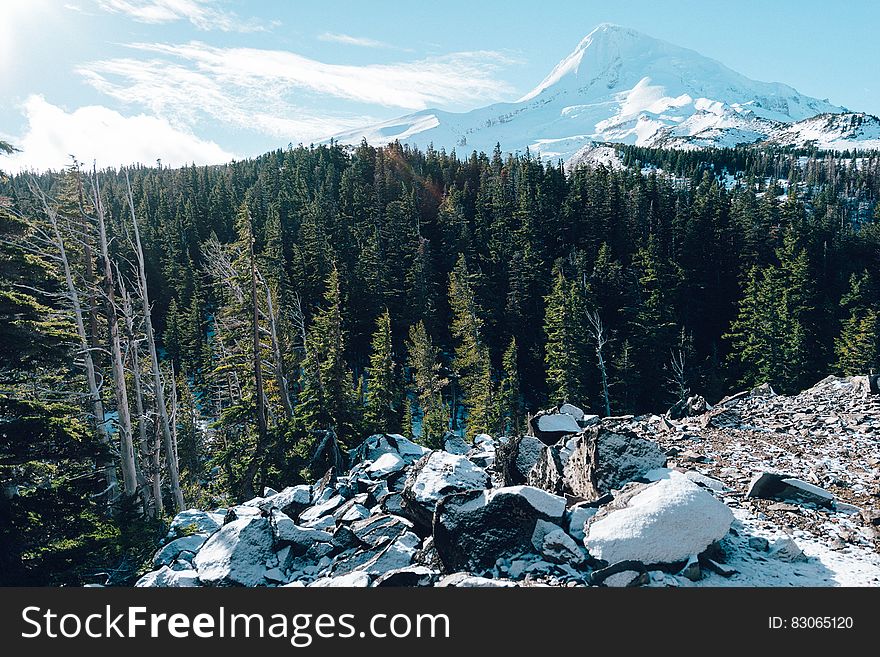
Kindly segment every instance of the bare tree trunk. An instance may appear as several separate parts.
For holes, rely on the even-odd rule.
[[[94,201],[97,214],[100,246],[104,269],[106,302],[106,313],[111,341],[111,355],[115,393],[119,423],[121,467],[125,494],[130,497],[136,495],[138,488],[138,478],[134,452],[132,428],[120,337],[117,311],[115,301],[115,287],[113,269],[109,255],[104,210],[96,175],[94,181]]]
[[[57,215],[49,206],[42,192],[37,190],[45,212],[51,224],[56,247],[59,253],[70,303],[74,314],[77,331],[81,344],[90,400],[100,443],[110,449],[113,449],[107,428],[103,404],[97,381],[89,336],[86,330],[79,295],[73,277],[63,238],[59,229]],[[109,501],[115,499],[117,484],[115,465],[111,460],[103,464],[107,492],[110,496]]]
[[[274,310],[274,306],[271,291],[268,285],[263,281],[265,292],[270,330],[275,376],[286,420],[291,420],[293,416],[293,406],[290,397],[288,386],[288,382],[285,370],[278,337],[276,316]]]
[[[151,313],[144,259],[130,182],[126,170],[126,177],[128,197],[132,220],[138,266],[138,280],[143,306],[146,338],[150,355],[157,410],[164,439],[167,465],[172,493],[176,510],[182,510],[186,507],[180,486],[178,463],[175,457],[176,452],[174,445],[166,407],[163,387],[151,318]]]
[[[94,349],[100,348],[97,339],[98,334],[97,307],[95,293],[96,286],[92,250],[88,240],[83,240],[83,256],[85,276],[87,288],[87,308],[89,320],[89,345]],[[84,204],[84,193],[81,174],[77,162],[77,183],[81,225],[80,229],[84,237],[88,233],[87,222]]]
[[[611,416],[610,407],[610,402],[607,378],[607,374],[603,351],[604,347],[607,343],[603,325],[600,317],[597,311],[587,312],[587,316],[593,338],[596,344],[596,350],[602,383],[606,417]]]
[[[117,278],[123,305],[123,312],[126,322],[126,332],[132,360],[131,364],[135,397],[135,410],[137,414],[140,460],[142,464],[149,464],[151,460],[151,449],[148,443],[147,430],[147,424],[141,379],[139,347],[138,342],[135,338],[134,316],[130,295],[123,282],[121,275],[117,272]],[[145,465],[138,472],[140,486],[145,508],[150,516],[161,515],[162,509],[161,491],[158,485],[158,476],[152,486],[152,492],[149,484],[151,483],[144,474]]]

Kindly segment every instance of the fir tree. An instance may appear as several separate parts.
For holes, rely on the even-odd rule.
[[[498,415],[500,419],[500,429],[504,435],[516,435],[523,429],[524,414],[518,363],[518,352],[516,340],[512,338],[509,345],[505,351],[502,359],[503,377],[499,385],[498,402],[499,406]]]
[[[561,268],[558,264],[553,270],[553,287],[546,299],[544,326],[546,336],[545,357],[548,389],[551,403],[559,405],[566,402],[583,404],[587,394],[583,373],[586,369],[585,350],[584,300],[580,292],[580,284],[570,282],[565,279]]]
[[[426,446],[437,449],[442,448],[444,437],[448,428],[449,420],[448,413],[443,398],[443,391],[449,381],[441,375],[441,364],[439,360],[439,350],[433,343],[422,321],[410,328],[408,340],[406,344],[411,381],[410,391],[418,406],[421,419],[421,431],[420,440]],[[407,402],[409,418],[405,428],[412,429],[413,416],[411,405]]]
[[[877,307],[870,306],[870,278],[866,270],[859,276],[852,274],[850,278],[850,289],[841,300],[841,305],[849,309],[851,315],[842,321],[841,332],[835,341],[836,367],[842,375],[859,375],[880,367],[880,312]]]
[[[494,388],[491,372],[490,355],[483,338],[483,323],[476,302],[469,272],[463,255],[460,255],[454,270],[450,273],[449,298],[452,315],[452,335],[455,341],[455,350],[453,365],[461,392],[461,401],[467,412],[467,422],[466,437],[471,438],[477,434],[490,431],[493,426],[493,406]]]
[[[397,374],[393,354],[390,313],[387,309],[378,318],[375,331],[372,337],[372,350],[369,366],[366,371],[367,387],[364,420],[367,430],[371,433],[397,433],[400,429],[400,398]]]

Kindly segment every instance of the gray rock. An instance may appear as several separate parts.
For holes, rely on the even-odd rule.
[[[369,437],[349,453],[352,466],[359,462],[369,460],[375,462],[382,454],[392,453],[403,459],[406,464],[411,464],[430,451],[398,434],[376,434]]]
[[[564,443],[546,447],[538,462],[529,474],[529,484],[559,494],[567,494],[586,500],[595,500],[629,482],[641,479],[651,470],[666,466],[666,456],[657,444],[624,429],[608,430],[598,425],[587,429]]]
[[[311,486],[305,485],[299,485],[286,488],[277,494],[265,497],[259,505],[259,508],[264,511],[268,511],[276,508],[291,518],[295,518],[311,504],[312,496]]]
[[[334,535],[326,531],[298,526],[294,521],[278,511],[272,518],[272,527],[274,534],[276,547],[291,546],[294,553],[301,554],[316,542],[331,543]]]
[[[389,571],[378,577],[373,584],[374,587],[425,587],[432,586],[439,576],[437,571],[424,566],[416,565]]]
[[[446,576],[437,582],[436,587],[456,587],[479,588],[502,588],[517,587],[516,583],[509,580],[499,579],[492,579],[484,577],[471,575],[469,572],[457,572]]]
[[[358,588],[369,587],[371,579],[368,574],[361,572],[353,572],[338,576],[325,577],[314,581],[307,587],[333,587]]]
[[[548,445],[555,444],[565,436],[577,433],[582,429],[573,415],[559,412],[558,407],[547,410],[543,410],[530,417],[528,421],[529,433]]]
[[[507,487],[497,489],[459,493],[444,497],[437,506],[433,528],[434,546],[447,571],[469,570],[478,571],[493,567],[498,559],[535,551],[532,540],[538,520],[554,520],[561,523],[565,508],[564,499],[530,487]]]
[[[449,453],[457,455],[463,455],[467,454],[471,447],[465,441],[462,437],[457,434],[449,432],[444,438],[444,450]]]
[[[807,557],[793,539],[789,538],[783,538],[776,541],[769,550],[770,556],[785,562],[795,562],[806,561]]]
[[[447,495],[462,491],[487,488],[491,483],[488,474],[463,456],[450,454],[442,451],[433,451],[423,457],[411,467],[402,494],[410,517],[422,527],[427,529],[431,527],[435,508],[439,500]]]
[[[226,586],[236,585],[249,586],[263,585],[267,561],[272,554],[273,540],[272,529],[268,520],[260,516],[235,520],[225,525],[208,539],[198,552],[193,562],[200,580],[207,585]]]
[[[811,504],[832,509],[835,499],[833,494],[819,487],[788,475],[768,472],[762,472],[754,477],[750,483],[747,493],[747,497]]]
[[[299,520],[304,523],[316,520],[331,513],[345,502],[344,498],[340,495],[334,495],[334,496],[307,509],[300,514]]]
[[[201,585],[198,574],[195,570],[172,570],[167,566],[163,566],[157,570],[145,574],[135,583],[134,587],[197,587]]]
[[[495,469],[501,473],[503,484],[506,486],[528,484],[529,473],[538,461],[545,447],[545,443],[533,436],[517,436],[511,438],[506,444],[498,446],[495,451]]]
[[[224,514],[220,513],[211,513],[195,509],[188,509],[177,514],[172,521],[169,530],[167,537],[171,539],[194,533],[211,534],[219,530],[223,524]]]
[[[754,536],[748,538],[748,544],[750,548],[756,551],[765,552],[769,550],[769,542],[766,538]]]
[[[559,526],[544,520],[538,520],[532,538],[532,544],[537,552],[543,555],[549,562],[577,566],[585,562],[585,555],[583,549],[566,533]]]
[[[350,529],[356,538],[364,545],[371,547],[376,547],[395,540],[404,534],[413,530],[414,524],[402,517],[391,515],[381,515],[354,522],[350,525]]]
[[[192,534],[194,535],[185,536],[171,541],[158,550],[153,557],[153,568],[157,569],[163,566],[170,565],[183,551],[195,552],[205,543],[208,537],[204,534]]]

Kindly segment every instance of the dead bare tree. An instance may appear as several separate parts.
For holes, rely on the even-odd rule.
[[[602,321],[597,311],[587,311],[587,316],[590,333],[595,344],[599,370],[601,375],[606,416],[610,416],[610,402],[607,378],[607,372],[605,363],[603,350],[608,341]]]
[[[49,205],[45,195],[36,184],[31,183],[31,191],[40,201],[51,228],[50,239],[58,254],[66,286],[66,298],[73,313],[81,349],[88,388],[88,394],[99,442],[112,452],[113,449],[93,358],[91,340],[86,328],[80,294],[75,282],[64,239],[59,226],[58,215]],[[107,494],[110,502],[115,499],[118,486],[115,465],[110,458],[103,466],[106,488],[100,495]]]
[[[126,382],[115,295],[114,268],[111,262],[107,237],[104,207],[96,174],[93,171],[93,203],[96,211],[99,241],[104,272],[106,313],[109,330],[114,389],[117,409],[121,468],[124,492],[129,497],[134,496],[138,489],[138,475],[134,451],[132,427]]]
[[[137,278],[143,310],[145,333],[150,359],[157,410],[164,440],[166,464],[176,510],[184,510],[185,503],[180,485],[178,462],[175,457],[177,452],[168,417],[162,380],[152,324],[144,257],[130,182],[127,170],[125,173],[129,205],[135,243],[135,254],[137,258]]]
[[[686,400],[690,393],[690,389],[687,383],[686,362],[686,358],[684,350],[671,351],[671,359],[668,367],[669,375],[668,379],[675,388],[679,400]]]

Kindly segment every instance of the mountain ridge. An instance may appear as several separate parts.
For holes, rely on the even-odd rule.
[[[428,109],[360,129],[337,134],[332,139],[343,144],[357,144],[363,139],[376,145],[396,140],[414,145],[489,151],[499,142],[509,152],[529,150],[545,159],[570,161],[580,151],[594,143],[619,143],[684,149],[728,146],[765,141],[783,145],[816,145],[829,149],[880,148],[880,119],[802,94],[786,83],[754,81],[709,57],[625,27],[603,23],[590,32],[537,86],[516,101],[496,103],[462,113]],[[816,121],[816,117],[828,115],[846,118]]]

